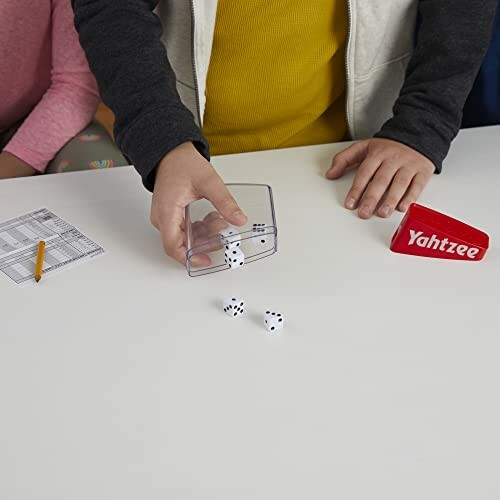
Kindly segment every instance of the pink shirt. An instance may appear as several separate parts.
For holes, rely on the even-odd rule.
[[[48,163],[65,144],[79,133],[91,120],[95,112],[99,98],[95,80],[90,71],[73,24],[73,14],[69,0],[0,0],[0,131],[7,129],[24,118],[23,123],[4,150],[23,160],[37,170],[43,172]]]

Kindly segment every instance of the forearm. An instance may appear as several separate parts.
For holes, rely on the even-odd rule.
[[[64,145],[75,136],[91,121],[97,107],[98,95],[91,87],[82,87],[70,82],[55,82],[47,91],[43,97],[11,139],[4,150],[19,158],[39,172],[44,172],[47,165]]]
[[[73,23],[73,14],[68,0],[52,0],[50,41],[51,49],[50,85],[41,99],[27,117],[4,149],[39,172],[43,172],[48,164],[68,141],[76,136],[91,120],[96,110],[99,97],[95,80],[91,73],[80,45]]]
[[[116,117],[115,135],[118,146],[135,166],[143,178],[146,187],[152,190],[156,166],[166,154],[181,143],[193,142],[202,154],[208,158],[208,147],[191,113],[182,103],[177,91],[175,75],[169,63],[165,49],[161,41],[161,22],[153,12],[157,2],[153,0],[73,0],[77,30],[91,67],[97,79],[103,100],[113,111]]]
[[[72,82],[56,81],[48,90],[6,146],[5,150],[23,161],[39,172],[43,172],[48,164],[65,144],[74,137],[91,121],[97,106],[98,96],[91,86],[79,86]]]
[[[464,104],[471,89],[490,41],[492,25],[498,0],[420,0],[419,7],[421,22],[414,54],[409,65],[405,82],[394,108],[394,115],[375,136],[391,139],[405,144],[425,155],[434,163],[437,173],[441,170],[442,163],[448,152],[451,143],[460,129]]]

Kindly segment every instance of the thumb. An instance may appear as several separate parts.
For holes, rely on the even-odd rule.
[[[330,179],[336,179],[340,177],[352,166],[362,163],[366,155],[368,145],[368,141],[363,141],[352,145],[334,157],[330,169],[326,172],[326,177]]]
[[[204,179],[204,184],[199,190],[201,195],[212,203],[217,211],[221,214],[224,219],[231,224],[238,226],[242,226],[247,223],[248,219],[230,193],[218,174],[214,171],[212,175],[208,179]]]

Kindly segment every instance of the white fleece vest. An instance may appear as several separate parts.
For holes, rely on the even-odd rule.
[[[404,81],[406,69],[413,50],[418,0],[347,0],[349,9],[349,34],[346,52],[347,94],[346,108],[349,132],[352,139],[363,139],[373,136],[392,115],[392,109]],[[217,0],[160,0],[157,12],[163,22],[164,30],[162,41],[166,46],[169,59],[176,75],[178,91],[184,103],[193,113],[198,124],[203,120],[206,99],[205,92],[216,19]]]

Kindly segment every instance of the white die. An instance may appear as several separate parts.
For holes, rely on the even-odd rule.
[[[225,313],[231,317],[235,318],[243,314],[244,310],[244,301],[235,297],[224,299],[223,304],[223,309]]]
[[[230,226],[220,232],[222,245],[224,245],[226,250],[229,250],[233,248],[239,248],[241,244],[241,235],[234,227]]]
[[[275,333],[283,329],[284,325],[284,316],[280,313],[267,310],[264,315],[264,320],[265,326],[268,332]]]
[[[244,253],[238,248],[232,248],[225,251],[224,255],[226,264],[228,264],[231,269],[235,269],[243,266],[245,258],[244,257]]]

